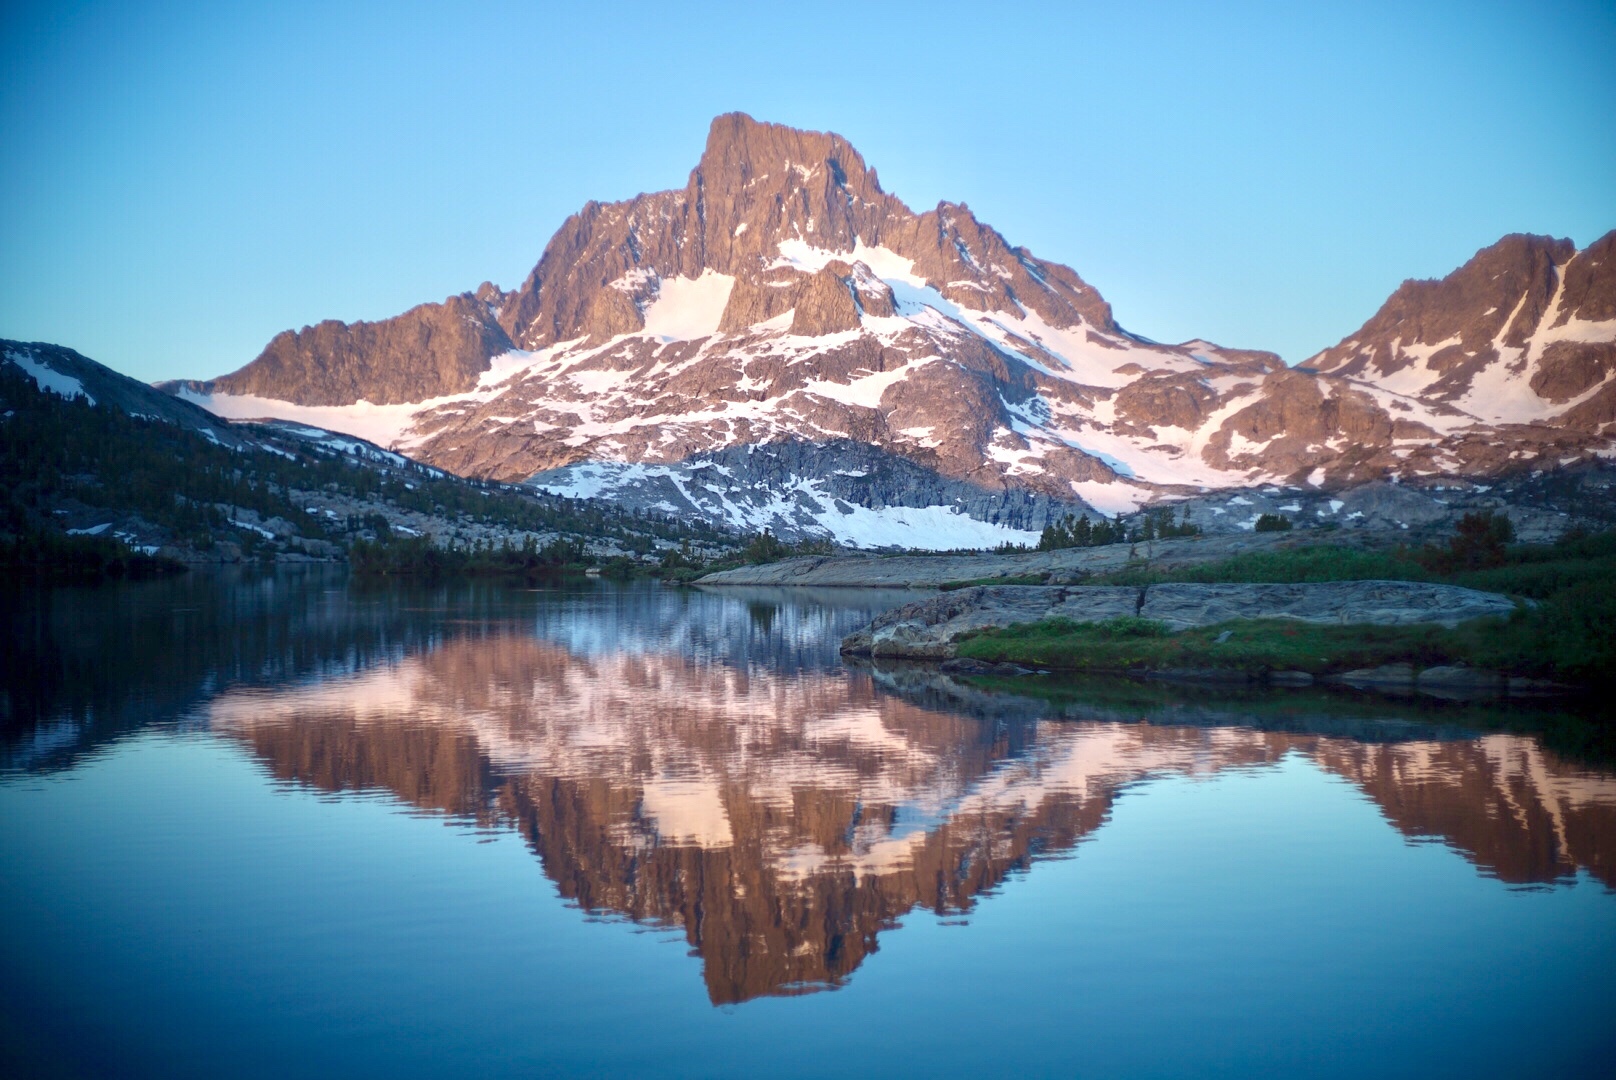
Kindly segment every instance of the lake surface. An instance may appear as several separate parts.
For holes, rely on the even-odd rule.
[[[5,594],[0,710],[0,1073],[122,1076],[513,1075],[1600,1076],[1616,1050],[1616,771],[1578,710],[1416,704],[1306,693],[1245,696],[1098,682],[971,685],[923,667],[847,665],[837,641],[904,593],[686,590],[602,583],[540,591],[489,586],[363,587],[332,571],[210,575],[93,590]]]

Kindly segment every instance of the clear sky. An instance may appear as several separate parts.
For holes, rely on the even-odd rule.
[[[250,361],[274,333],[325,319],[383,318],[489,280],[519,285],[562,220],[584,203],[683,185],[714,115],[727,111],[844,134],[911,207],[962,200],[1014,243],[1074,268],[1104,293],[1124,326],[1151,337],[1274,349],[1294,363],[1348,334],[1406,277],[1441,276],[1508,231],[1551,233],[1584,245],[1616,226],[1616,3],[1594,2],[1317,3],[627,4],[237,4],[9,3],[0,12],[0,337],[60,342],[141,379],[216,376]]]

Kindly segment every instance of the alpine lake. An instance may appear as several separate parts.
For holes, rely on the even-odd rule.
[[[840,638],[913,594],[895,590],[705,589],[590,581],[535,588],[483,582],[369,584],[319,569],[191,573],[159,582],[0,593],[5,640],[0,678],[0,1071],[10,1076],[1337,1076],[1603,1076],[1616,1060],[1616,763],[1609,703],[1578,700],[1471,703],[1302,690],[1251,692],[1042,676],[973,681],[926,667],[843,661]]]

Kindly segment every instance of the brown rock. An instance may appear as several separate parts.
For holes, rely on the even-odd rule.
[[[805,282],[805,276],[789,268],[761,274],[738,277],[732,289],[719,326],[720,333],[737,333],[792,310]]]
[[[1602,388],[1616,369],[1616,342],[1545,340],[1550,321],[1616,319],[1616,232],[1577,254],[1568,240],[1507,236],[1440,281],[1407,281],[1355,335],[1294,371],[1272,353],[1221,348],[1202,341],[1160,346],[1122,331],[1103,298],[1076,273],[1011,245],[962,204],[944,202],[919,214],[882,189],[875,173],[841,136],[770,125],[733,113],[714,120],[701,158],[682,188],[585,206],[558,230],[522,287],[508,294],[493,285],[380,323],[328,323],[278,337],[257,361],[211,388],[315,404],[418,401],[473,388],[493,354],[565,343],[485,400],[456,402],[417,416],[415,454],[459,473],[510,480],[583,459],[670,462],[724,447],[788,439],[851,438],[889,450],[956,480],[1072,500],[1076,484],[1126,479],[1085,449],[1088,433],[1125,439],[1163,464],[1200,453],[1205,462],[1239,477],[1341,487],[1398,475],[1485,474],[1581,459],[1607,446],[1616,416],[1616,390]],[[711,271],[733,280],[715,337],[683,342],[642,337],[647,309],[675,282]],[[873,273],[860,252],[879,247],[894,253],[945,299],[940,316],[882,325],[900,310],[892,288]],[[1468,392],[1479,375],[1507,362],[1542,407],[1524,423],[1486,423]],[[1025,314],[1070,332],[1058,343]],[[1396,395],[1364,385],[1396,374]],[[833,389],[900,369],[853,392]],[[994,314],[997,328],[970,316]]]
[[[1506,344],[1519,346],[1536,326],[1554,292],[1557,270],[1576,254],[1572,241],[1513,233],[1482,251],[1441,281],[1406,280],[1366,324],[1340,344],[1305,361],[1306,368],[1356,377],[1371,370],[1388,375],[1416,362],[1404,349],[1414,345],[1436,345],[1458,338],[1458,345],[1433,355],[1427,367],[1447,374],[1487,349],[1502,333]],[[1457,378],[1446,389],[1451,393],[1458,384]]]
[[[850,280],[851,268],[840,262],[834,261],[812,276],[798,295],[791,330],[794,335],[817,336],[857,329],[860,324],[860,311]]]
[[[1560,341],[1547,346],[1530,381],[1531,389],[1551,402],[1562,403],[1579,396],[1605,380],[1616,368],[1616,342],[1582,342]]]
[[[1198,375],[1192,374],[1141,377],[1119,390],[1115,398],[1117,417],[1146,429],[1160,424],[1190,430],[1198,429],[1218,399],[1218,394]]]
[[[364,399],[379,404],[410,403],[473,389],[492,358],[513,347],[486,302],[464,293],[439,304],[424,304],[387,321],[346,324],[333,320],[278,335],[253,362],[236,372],[205,383],[205,390],[235,395],[254,395],[308,405],[348,405]]]
[[[1573,318],[1589,321],[1600,322],[1616,319],[1616,229],[1593,242],[1566,265],[1560,314],[1553,325],[1562,325]]]

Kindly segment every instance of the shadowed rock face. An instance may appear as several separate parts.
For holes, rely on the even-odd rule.
[[[1488,873],[1513,882],[1549,882],[1585,868],[1609,883],[1616,830],[1616,785],[1579,772],[1521,737],[1377,744],[1297,732],[1087,720],[1048,722],[1037,708],[1000,708],[988,721],[972,716],[942,685],[894,694],[864,674],[705,666],[662,653],[585,657],[530,637],[497,636],[447,645],[391,666],[275,691],[233,691],[212,702],[211,724],[247,743],[277,777],[331,791],[384,790],[412,805],[520,830],[562,895],[586,910],[681,927],[703,962],[704,980],[715,1004],[835,987],[877,949],[879,934],[916,907],[958,913],[1041,856],[1064,852],[1105,824],[1117,791],[1146,777],[1261,765],[1298,752],[1361,786],[1409,836],[1441,836]]]
[[[67,347],[39,342],[24,342],[0,339],[0,370],[12,376],[26,377],[36,386],[58,385],[58,392],[69,397],[81,394],[91,403],[135,415],[159,419],[185,429],[207,433],[207,437],[220,444],[235,448],[245,444],[241,435],[212,414],[187,401],[176,399],[165,385],[154,387],[123,375]],[[52,382],[64,378],[71,381],[64,383]]]

